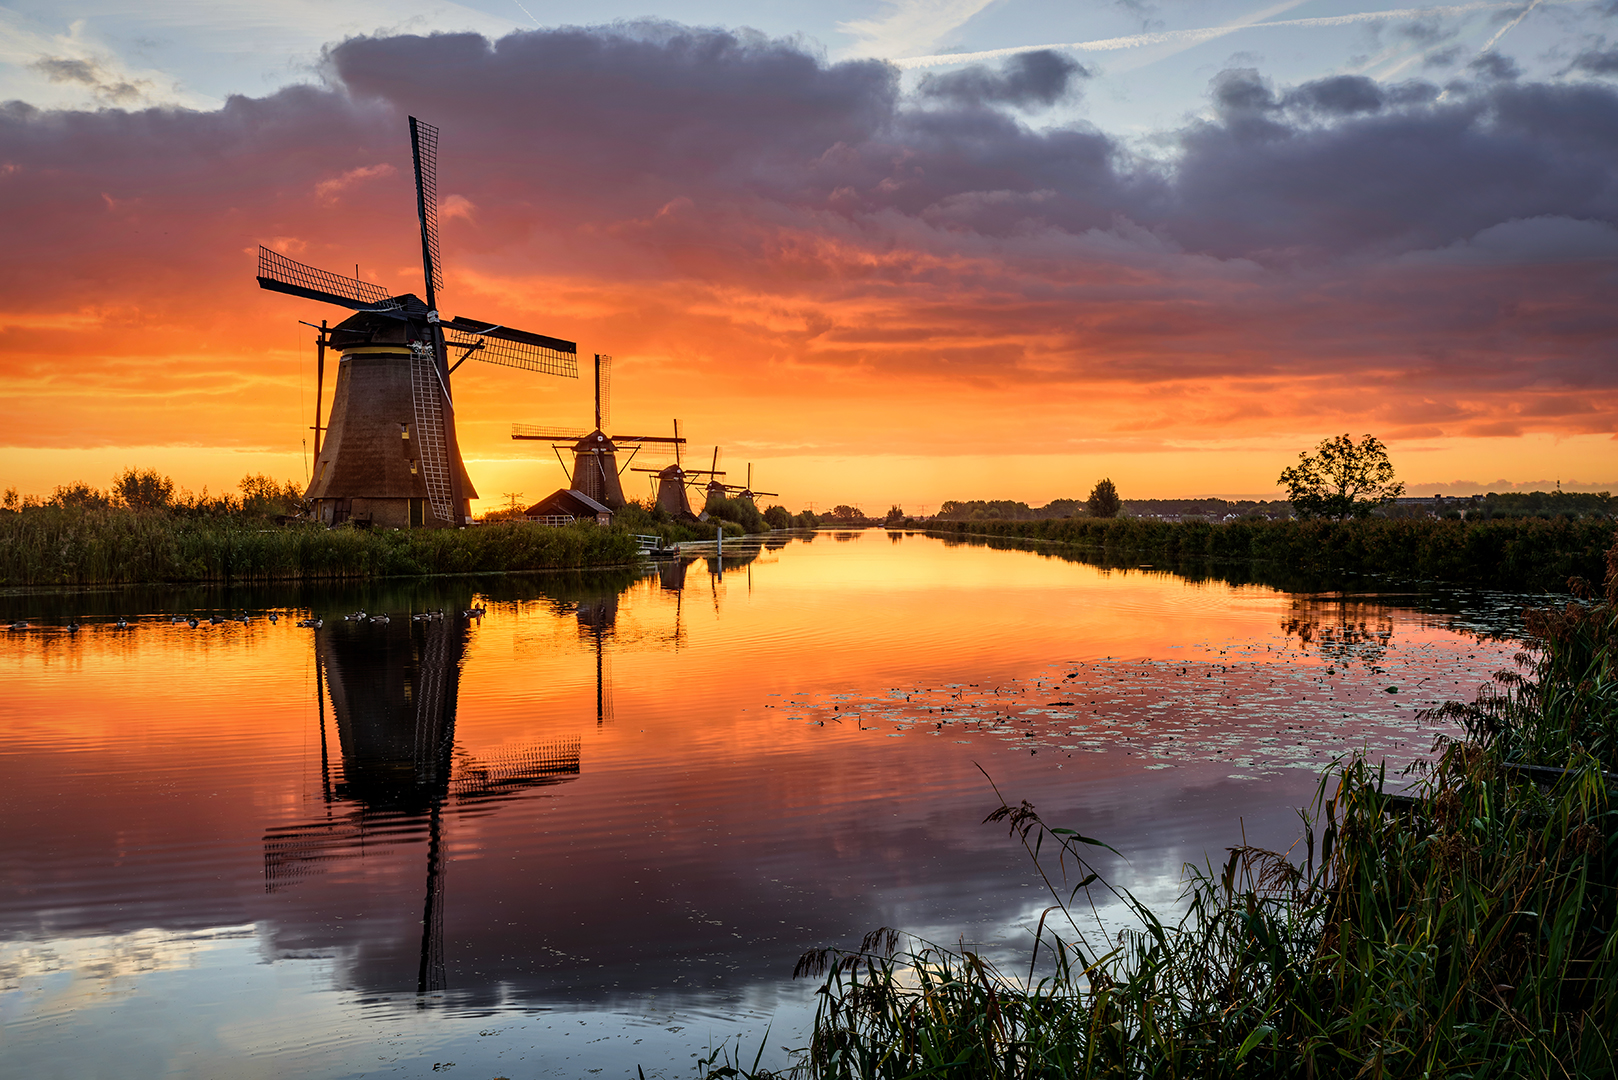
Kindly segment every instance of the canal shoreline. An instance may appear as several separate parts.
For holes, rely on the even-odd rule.
[[[1607,552],[1618,538],[1618,524],[1609,518],[1589,517],[1574,520],[1533,518],[1460,521],[1437,519],[1290,520],[1286,521],[1170,522],[1132,518],[1005,521],[917,522],[908,527],[945,539],[1025,541],[1071,549],[1097,565],[1126,567],[1149,559],[1188,577],[1229,576],[1209,573],[1211,567],[1246,565],[1263,569],[1253,583],[1275,584],[1288,578],[1365,576],[1521,591],[1566,593],[1573,577],[1594,583],[1604,580]]]

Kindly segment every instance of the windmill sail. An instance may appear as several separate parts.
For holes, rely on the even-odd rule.
[[[573,442],[585,437],[591,433],[582,429],[516,423],[512,425],[512,440],[568,441]]]
[[[576,343],[469,318],[457,316],[440,324],[449,347],[471,350],[472,358],[493,364],[565,377],[578,378]]]
[[[429,501],[435,514],[442,520],[453,521],[454,494],[451,477],[452,466],[447,448],[445,416],[445,393],[440,384],[436,361],[429,346],[414,346],[410,360],[410,380],[415,422],[420,441],[420,466]]]
[[[443,288],[439,240],[439,229],[436,186],[438,131],[436,127],[419,121],[414,117],[409,117],[417,193],[418,209],[422,237],[424,272],[429,308],[435,307],[436,290]]]
[[[402,303],[381,286],[352,277],[346,277],[299,262],[261,245],[259,249],[259,268],[257,280],[262,288],[326,302],[353,309],[383,312],[401,310]]]
[[[610,355],[596,354],[596,427],[603,430],[610,422],[610,388],[612,357]]]

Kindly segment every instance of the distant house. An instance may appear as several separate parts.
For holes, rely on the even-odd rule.
[[[612,522],[613,510],[580,491],[571,489],[560,489],[528,508],[524,515],[526,520],[549,525],[561,525],[580,520],[595,520],[597,524],[606,525]]]

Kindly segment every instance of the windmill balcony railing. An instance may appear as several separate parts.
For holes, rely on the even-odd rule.
[[[526,518],[529,522],[549,526],[562,526],[571,524],[577,519],[572,515],[537,515]]]

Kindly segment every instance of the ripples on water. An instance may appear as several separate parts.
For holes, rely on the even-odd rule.
[[[1022,948],[1042,902],[1017,850],[981,819],[996,803],[978,765],[1008,794],[1125,852],[1107,872],[1154,904],[1174,904],[1183,861],[1201,861],[1238,837],[1285,847],[1325,762],[1360,746],[1399,765],[1426,750],[1434,733],[1415,714],[1448,697],[1468,697],[1515,652],[1508,596],[1303,596],[1083,566],[1038,556],[871,532],[772,546],[652,571],[294,591],[159,590],[5,597],[3,617],[31,624],[0,636],[5,744],[0,750],[0,1070],[9,1075],[421,1075],[448,1068],[492,1075],[686,1075],[695,1052],[739,1034],[750,1052],[772,1023],[767,1062],[803,1039],[812,987],[786,979],[799,953],[889,924],[1006,953]],[[387,624],[341,618],[359,608],[392,616]],[[318,631],[293,625],[311,612],[327,619]]]

